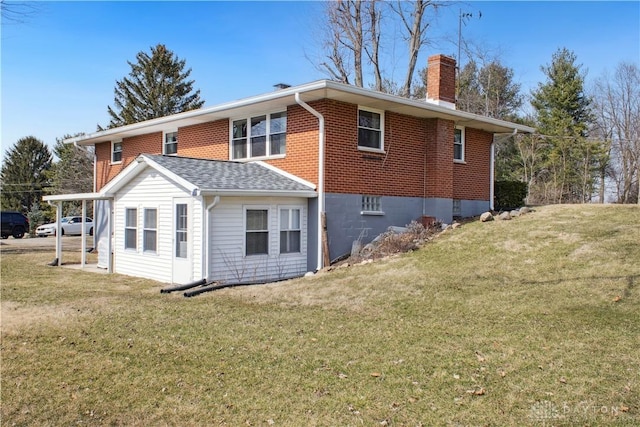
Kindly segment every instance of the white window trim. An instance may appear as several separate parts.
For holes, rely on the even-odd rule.
[[[117,140],[111,141],[110,160],[110,164],[114,165],[115,164],[121,164],[122,162],[122,158],[123,146],[122,139]],[[115,144],[118,144],[119,143],[121,148],[120,151],[121,155],[121,159],[118,161],[113,161]]]
[[[278,226],[277,233],[278,239],[277,243],[278,253],[279,256],[298,256],[304,253],[303,240],[303,221],[305,212],[304,211],[304,207],[301,205],[282,205],[277,207],[278,217]],[[280,247],[281,243],[280,232],[283,231],[300,231],[300,252],[288,252],[284,253],[280,252]],[[281,210],[296,210],[296,209],[300,211],[300,226],[299,230],[293,230],[289,229],[285,230],[282,230],[281,217]]]
[[[461,130],[461,148],[462,158],[460,159],[456,159],[455,156],[455,147],[454,150],[454,157],[453,161],[456,163],[460,163],[462,164],[466,163],[465,159],[466,143],[466,128],[463,126],[455,126],[455,129]],[[454,148],[455,146],[455,130],[454,132]]]
[[[130,252],[138,252],[139,242],[139,233],[140,229],[139,224],[139,212],[140,208],[136,206],[124,206],[123,241],[123,247],[125,251]],[[134,228],[136,238],[135,247],[127,247],[126,230]],[[127,226],[127,210],[136,210],[135,228],[133,227]]]
[[[156,206],[145,206],[141,208],[142,210],[142,231],[141,250],[143,254],[152,255],[158,255],[159,230],[159,217],[160,209]],[[145,231],[152,230],[156,232],[156,246],[155,250],[145,250],[144,243],[145,245]],[[156,212],[156,228],[154,229],[145,227],[145,221],[146,215],[145,217],[146,210],[150,209],[154,209]]]
[[[356,120],[357,129],[360,129],[359,122],[359,114],[360,110],[375,113],[380,115],[380,131],[381,135],[380,140],[380,148],[362,147],[359,144],[359,139],[357,142],[357,147],[359,151],[373,152],[378,153],[385,153],[384,148],[384,137],[385,111],[358,105],[358,112]]]
[[[362,207],[362,198],[365,197],[369,197],[378,198],[379,200],[380,210],[361,210],[360,214],[362,215],[375,216],[381,216],[385,215],[385,213],[382,209],[382,196],[378,196],[370,195],[363,194],[361,197],[361,209]]]
[[[167,155],[176,156],[178,155],[178,150],[179,138],[176,144],[176,153],[167,154],[166,151],[166,144],[167,146],[166,139],[166,135],[169,134],[174,133],[178,134],[178,129],[170,129],[163,131],[162,144],[162,151],[163,155]]]
[[[267,151],[270,151],[270,138],[271,116],[272,114],[285,113],[287,116],[287,124],[288,122],[288,112],[285,108],[284,110],[275,110],[262,113],[258,113],[247,116],[242,116],[231,118],[229,120],[229,158],[231,161],[244,162],[254,161],[258,160],[277,159],[286,158],[286,147],[285,150],[285,154],[274,154],[276,155],[269,154],[265,156],[259,156],[253,157],[250,155],[251,147],[250,122],[251,124],[251,119],[263,115],[267,117],[267,125],[266,134],[267,138],[266,142],[267,146]],[[247,158],[233,158],[233,122],[240,120],[247,120]],[[287,134],[285,129],[285,138]]]
[[[243,233],[242,254],[243,258],[249,258],[254,259],[262,257],[267,258],[271,253],[271,237],[272,233],[271,224],[271,217],[272,213],[269,205],[243,205],[243,215],[242,219],[243,223]],[[267,254],[255,254],[247,255],[246,239],[247,231],[247,210],[266,210],[268,215],[267,220],[267,231],[268,235],[267,242]]]

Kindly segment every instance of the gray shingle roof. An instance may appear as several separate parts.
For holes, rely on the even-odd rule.
[[[297,192],[304,191],[309,192],[315,189],[257,163],[188,158],[171,156],[142,154],[147,158],[176,175],[193,184],[204,191],[222,190],[249,191]]]

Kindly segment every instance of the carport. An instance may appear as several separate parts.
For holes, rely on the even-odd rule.
[[[57,266],[62,266],[62,243],[61,222],[64,202],[78,201],[82,201],[82,206],[81,249],[81,269],[84,269],[86,264],[86,255],[87,251],[86,244],[86,236],[85,221],[88,201],[93,202],[100,200],[113,200],[113,198],[97,193],[77,193],[75,194],[53,195],[43,196],[43,200],[51,205],[56,206],[56,231],[55,240]],[[111,222],[110,218],[107,225],[109,237],[111,234]],[[107,269],[109,273],[112,273],[112,263],[108,261]],[[109,256],[111,251],[110,244],[110,237],[108,240],[109,249]],[[94,230],[94,242],[96,238],[95,228]],[[95,214],[95,206],[94,208],[94,216]]]

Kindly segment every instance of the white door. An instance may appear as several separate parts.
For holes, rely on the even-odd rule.
[[[173,242],[174,240],[172,271],[172,279],[174,283],[181,284],[189,283],[193,280],[192,273],[193,269],[192,260],[192,239],[191,216],[191,199],[187,198],[176,198],[174,201]]]

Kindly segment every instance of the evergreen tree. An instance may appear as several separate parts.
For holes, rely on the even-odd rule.
[[[193,91],[193,80],[188,80],[191,69],[184,70],[186,61],[181,60],[161,43],[151,49],[151,55],[141,51],[136,55],[137,63],[128,62],[131,69],[128,77],[116,82],[114,104],[114,108],[108,106],[108,112],[111,118],[108,128],[112,128],[199,108],[205,103],[200,98],[200,90]]]
[[[498,60],[494,60],[479,68],[475,61],[468,62],[461,71],[459,77],[459,84],[458,107],[462,110],[490,117],[508,120],[513,120],[522,104],[522,97],[520,93],[520,85],[513,81],[514,74],[513,69],[503,66]]]
[[[51,194],[87,193],[93,191],[93,153],[92,149],[87,149],[70,144],[64,144],[64,140],[72,137],[72,135],[66,135],[62,138],[58,138],[54,147],[53,152],[58,159],[52,166],[48,173],[51,186],[49,190]],[[79,215],[81,211],[81,202],[68,202],[64,204],[64,215]],[[91,217],[91,211],[87,214]],[[76,134],[75,136],[79,136],[82,134]]]
[[[52,160],[52,155],[49,149],[44,143],[32,136],[19,139],[14,146],[8,150],[0,172],[0,177],[2,189],[0,198],[2,210],[16,210],[25,213],[33,206],[34,202],[39,203],[48,186],[47,171],[51,168]]]
[[[540,201],[548,203],[581,202],[590,200],[595,174],[595,163],[600,154],[597,146],[586,139],[592,117],[590,108],[591,100],[585,95],[584,84],[585,75],[581,72],[581,65],[576,63],[576,55],[563,47],[553,54],[551,65],[541,67],[548,79],[543,83],[539,83],[538,88],[532,94],[532,105],[535,110],[539,133],[548,136],[549,148],[546,154],[546,175],[543,195]]]

